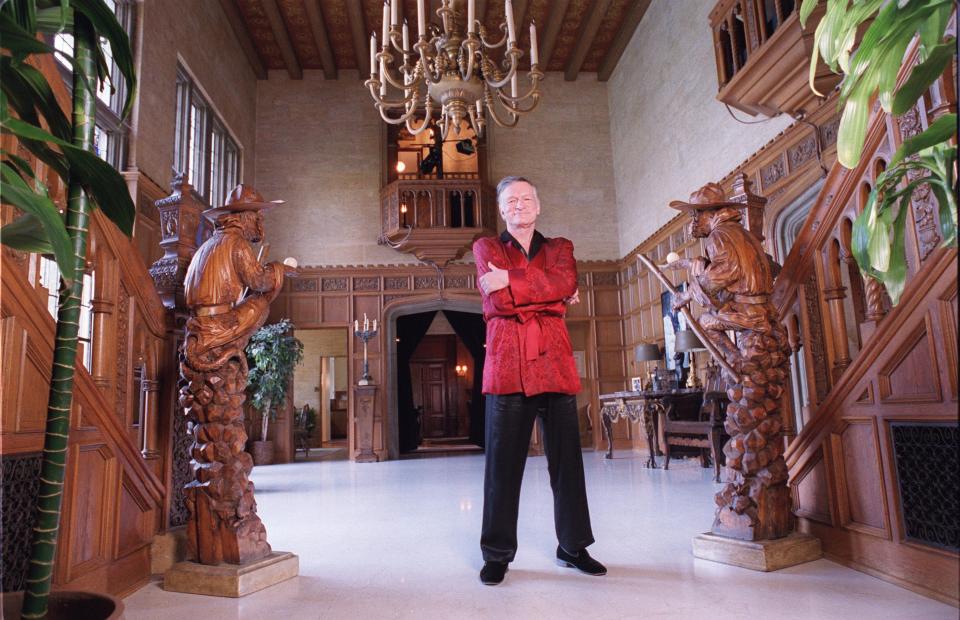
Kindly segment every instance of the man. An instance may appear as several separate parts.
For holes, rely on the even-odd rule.
[[[580,383],[564,318],[567,304],[578,303],[576,264],[571,241],[561,238],[548,239],[534,229],[540,206],[535,185],[521,177],[506,177],[497,186],[497,201],[507,229],[500,237],[480,238],[473,246],[487,327],[487,344],[482,391],[486,394],[486,459],[481,547],[485,563],[479,577],[486,586],[500,584],[517,549],[517,523],[521,483],[534,420],[539,416],[553,493],[558,563],[594,575],[606,574],[606,568],[587,554],[586,547],[593,543],[584,479],[576,401]]]

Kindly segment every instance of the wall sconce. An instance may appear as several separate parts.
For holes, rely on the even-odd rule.
[[[467,373],[468,368],[466,364],[461,365],[459,364],[455,366],[455,370],[458,377],[465,377]]]
[[[406,167],[405,163],[401,160],[398,160],[397,164],[396,165],[396,170],[398,173],[402,173],[405,171]]]

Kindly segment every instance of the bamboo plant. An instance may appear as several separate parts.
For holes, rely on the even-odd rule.
[[[269,422],[276,419],[276,411],[285,405],[288,387],[295,368],[301,362],[303,355],[303,343],[293,335],[293,324],[286,318],[277,323],[261,327],[250,339],[246,349],[249,371],[247,391],[251,406],[262,414],[261,423],[261,441],[266,441]]]
[[[815,91],[813,79],[819,58],[844,77],[840,85],[839,104],[843,108],[837,142],[838,161],[847,168],[854,168],[860,163],[874,97],[878,98],[884,112],[899,116],[910,110],[950,65],[956,55],[956,39],[944,35],[950,18],[957,6],[957,0],[827,0],[825,13],[816,30],[810,69],[810,85]],[[863,211],[853,224],[852,251],[862,272],[882,282],[894,304],[898,303],[906,282],[905,231],[911,198],[920,186],[927,185],[939,204],[938,218],[943,246],[957,247],[957,114],[949,113],[939,117],[920,134],[904,141],[893,156],[887,169],[879,175]],[[919,61],[898,89],[897,79],[903,69],[906,50],[916,38],[919,48]],[[820,0],[803,0],[800,10],[800,22],[805,24]]]
[[[108,45],[128,89],[122,116],[130,112],[135,90],[134,64],[128,36],[103,0],[1,0],[0,5],[0,42],[4,53],[0,57],[0,127],[63,180],[67,188],[66,210],[61,214],[30,162],[14,153],[3,151],[0,166],[0,199],[23,213],[0,230],[0,242],[19,251],[52,254],[62,275],[38,499],[22,618],[46,618],[57,544],[70,423],[82,283],[91,210],[98,207],[124,234],[131,235],[136,211],[121,175],[93,152],[94,128],[98,85],[111,79],[102,45]],[[69,30],[74,37],[72,105],[71,119],[64,114],[43,74],[26,60],[36,55],[56,53],[39,35],[49,35]]]

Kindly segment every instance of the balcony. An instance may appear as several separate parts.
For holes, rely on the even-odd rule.
[[[475,173],[446,173],[443,179],[401,174],[381,190],[381,242],[401,251],[414,254],[419,260],[443,267],[450,261],[461,258],[476,238],[496,234],[497,214],[493,193]]]
[[[719,85],[718,100],[752,115],[761,114],[771,116],[784,112],[792,116],[811,111],[816,107],[817,98],[808,85],[809,63],[813,47],[813,35],[825,10],[824,4],[819,5],[802,29],[799,20],[799,0],[720,0],[709,15],[714,43]],[[840,77],[821,64],[818,68],[814,81],[819,92],[826,94],[838,83]]]

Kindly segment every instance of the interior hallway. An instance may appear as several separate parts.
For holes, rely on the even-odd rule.
[[[238,600],[164,592],[156,581],[125,599],[127,619],[202,618],[206,620],[397,617],[466,618],[765,618],[956,619],[956,609],[826,560],[765,574],[692,558],[689,540],[710,526],[713,512],[711,469],[701,469],[696,459],[674,460],[670,471],[644,469],[642,453],[621,451],[609,462],[599,452],[583,453],[596,543],[589,550],[610,568],[606,577],[591,577],[555,565],[552,503],[545,458],[530,457],[525,475],[519,529],[520,549],[502,586],[484,587],[477,578],[481,562],[478,540],[482,505],[483,456],[478,454],[360,464],[339,459],[255,468],[253,476],[260,511],[274,548],[300,555],[300,577]]]

